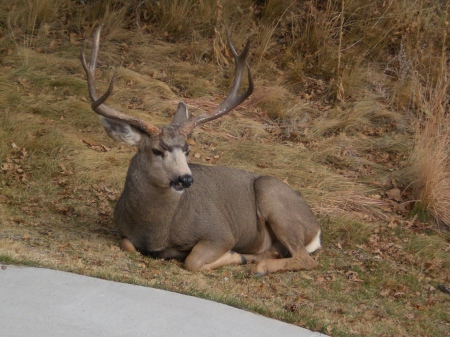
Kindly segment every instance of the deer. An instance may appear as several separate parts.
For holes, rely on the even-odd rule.
[[[189,146],[188,138],[195,127],[216,119],[228,113],[247,99],[254,91],[254,82],[247,59],[250,47],[250,39],[248,39],[242,52],[238,54],[226,29],[228,45],[234,59],[235,69],[232,87],[225,99],[212,111],[190,118],[186,104],[180,101],[171,124],[158,126],[119,111],[104,104],[112,92],[115,76],[111,79],[108,90],[99,98],[96,90],[95,75],[100,43],[101,25],[94,31],[90,63],[87,64],[85,53],[86,41],[79,56],[86,75],[92,110],[97,113],[107,134],[116,141],[135,147],[137,151],[130,161],[123,190],[114,208],[114,221],[120,235],[120,248],[127,252],[137,252],[154,258],[181,261],[189,272],[210,271],[226,265],[240,265],[252,263],[251,271],[253,275],[262,276],[273,272],[307,270],[317,267],[317,261],[309,254],[320,248],[321,228],[310,207],[300,194],[282,181],[272,177],[259,175],[240,169],[223,166],[212,166],[188,163]],[[241,93],[241,82],[246,69],[249,87]]]

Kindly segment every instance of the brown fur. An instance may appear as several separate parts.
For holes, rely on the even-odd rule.
[[[137,153],[131,161],[123,192],[115,208],[115,221],[123,238],[122,247],[129,251],[135,250],[162,258],[176,258],[185,261],[185,267],[192,271],[214,269],[227,264],[236,264],[248,261],[257,263],[254,271],[259,274],[283,270],[311,269],[317,264],[304,249],[318,234],[320,228],[308,205],[299,194],[277,179],[258,175],[235,168],[188,165],[186,157],[182,151],[186,144],[186,136],[180,133],[175,123],[162,128],[163,132],[159,136],[151,138],[144,133],[140,134]],[[170,186],[170,182],[185,174],[193,175],[194,183],[179,193]],[[155,155],[153,149],[161,151],[161,142],[174,149],[164,152],[164,159]],[[104,120],[105,129],[109,131],[108,126],[118,121]],[[177,111],[176,120],[183,113]]]
[[[263,177],[244,171],[230,168],[188,165],[186,156],[188,151],[187,137],[194,127],[222,116],[232,110],[250,96],[254,88],[250,68],[246,60],[249,50],[250,40],[241,53],[237,53],[227,32],[229,46],[235,61],[235,76],[232,88],[225,99],[213,112],[202,114],[189,120],[186,105],[181,102],[171,124],[160,128],[107,106],[105,102],[112,91],[114,78],[105,94],[99,97],[95,88],[95,76],[101,29],[101,25],[95,30],[90,64],[86,62],[84,50],[81,54],[81,61],[87,77],[88,87],[93,110],[100,115],[103,125],[110,136],[118,141],[138,147],[138,151],[130,163],[124,189],[115,207],[114,218],[122,236],[121,247],[130,252],[137,250],[158,257],[185,260],[185,268],[195,271],[213,269],[228,264],[256,262],[255,274],[264,274],[281,270],[311,269],[317,265],[308,253],[320,247],[320,227],[306,202],[294,191],[281,181],[268,177]],[[242,79],[245,69],[248,75],[248,89],[239,94]]]

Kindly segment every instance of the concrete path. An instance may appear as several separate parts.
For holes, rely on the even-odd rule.
[[[145,336],[172,337],[231,336],[310,337],[326,336],[302,328],[214,302],[193,297],[156,289],[120,283],[53,270],[25,267],[7,266],[0,270],[0,335],[4,337],[49,336],[90,336],[94,337],[111,336]]]

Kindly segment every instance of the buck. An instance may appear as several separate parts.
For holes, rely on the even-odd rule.
[[[187,157],[190,149],[186,139],[195,127],[220,117],[234,109],[252,94],[254,86],[250,68],[246,60],[250,44],[249,39],[240,55],[236,52],[227,30],[228,44],[235,60],[235,75],[232,87],[227,97],[214,111],[190,119],[186,105],[180,102],[171,124],[159,127],[111,108],[104,103],[113,91],[114,76],[105,94],[100,97],[96,93],[95,72],[99,49],[101,25],[94,33],[91,60],[87,65],[84,48],[81,53],[81,59],[87,78],[87,83],[93,111],[100,115],[101,121],[107,133],[117,141],[137,147],[137,152],[131,160],[123,191],[115,207],[114,218],[121,236],[121,248],[126,251],[137,251],[157,258],[182,260],[187,270],[194,271],[212,270],[225,265],[254,263],[252,270],[257,276],[279,271],[292,271],[315,268],[318,263],[308,254],[320,248],[320,227],[310,208],[300,195],[283,182],[272,177],[262,176],[234,168],[188,164]],[[248,74],[248,87],[243,93],[239,93],[245,69]]]

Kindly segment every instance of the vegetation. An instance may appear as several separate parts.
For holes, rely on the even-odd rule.
[[[335,336],[448,336],[450,309],[449,294],[439,290],[450,283],[450,152],[448,1],[442,1],[282,0],[206,0],[136,1],[114,0],[83,1],[69,0],[0,0],[0,210],[0,262],[50,267],[98,277],[162,288],[223,302]],[[104,23],[97,79],[101,91],[105,90],[113,73],[117,72],[115,90],[108,104],[161,125],[169,121],[179,100],[184,100],[195,115],[217,104],[229,88],[232,68],[224,37],[225,27],[229,26],[235,46],[241,46],[249,36],[252,42],[250,62],[255,79],[255,94],[234,112],[195,131],[190,139],[192,162],[239,167],[263,174],[276,176],[303,193],[323,225],[323,249],[314,254],[320,265],[317,271],[273,274],[260,279],[249,276],[249,266],[231,266],[208,273],[189,273],[176,261],[160,261],[118,250],[118,235],[112,220],[112,209],[122,187],[128,163],[134,151],[108,139],[89,104],[85,79],[78,56],[85,40],[100,22]]]

